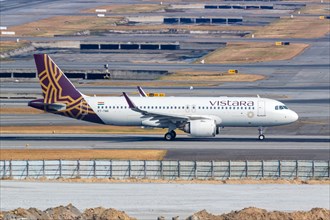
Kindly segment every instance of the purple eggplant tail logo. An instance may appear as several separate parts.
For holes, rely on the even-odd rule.
[[[47,54],[35,54],[34,57],[37,69],[39,80],[41,86],[44,99],[38,100],[34,100],[29,102],[29,106],[33,107],[54,113],[82,120],[90,121],[98,123],[103,123],[102,121],[95,113],[89,105],[85,100],[83,96],[68,79],[60,69],[54,62]]]

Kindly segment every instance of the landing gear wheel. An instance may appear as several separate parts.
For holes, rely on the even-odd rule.
[[[173,129],[170,133],[172,133],[173,139],[176,138],[176,133]]]
[[[265,138],[264,134],[263,133],[263,128],[261,125],[258,130],[259,132],[259,138],[257,139],[262,140],[266,139]]]
[[[263,135],[259,135],[259,140],[264,140],[265,138],[265,136]]]
[[[165,140],[170,141],[174,139],[175,137],[175,132],[173,133],[174,132],[169,132],[165,134],[164,137]]]

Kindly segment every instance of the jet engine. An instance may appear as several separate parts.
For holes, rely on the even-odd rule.
[[[211,119],[200,119],[196,120],[192,120],[188,122],[183,126],[182,130],[187,133],[188,133],[192,136],[199,137],[213,137],[218,133],[217,130],[216,121]]]

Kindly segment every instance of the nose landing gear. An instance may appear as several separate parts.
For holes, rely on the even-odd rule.
[[[259,133],[259,135],[258,139],[260,140],[264,140],[265,138],[264,134],[263,133],[263,127],[259,127],[258,129]]]

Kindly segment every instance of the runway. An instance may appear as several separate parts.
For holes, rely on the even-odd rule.
[[[164,141],[162,135],[102,135],[98,134],[78,135],[66,134],[38,135],[12,135],[2,135],[0,139],[1,143],[1,149],[25,149],[26,145],[31,149],[163,149],[167,150],[167,154],[164,159],[169,160],[202,160],[206,161],[213,160],[329,160],[330,152],[329,144],[330,140],[328,136],[269,136],[266,140],[262,141],[257,140],[256,136],[225,135],[214,138],[191,138],[184,135],[178,135],[177,139],[170,142]]]

